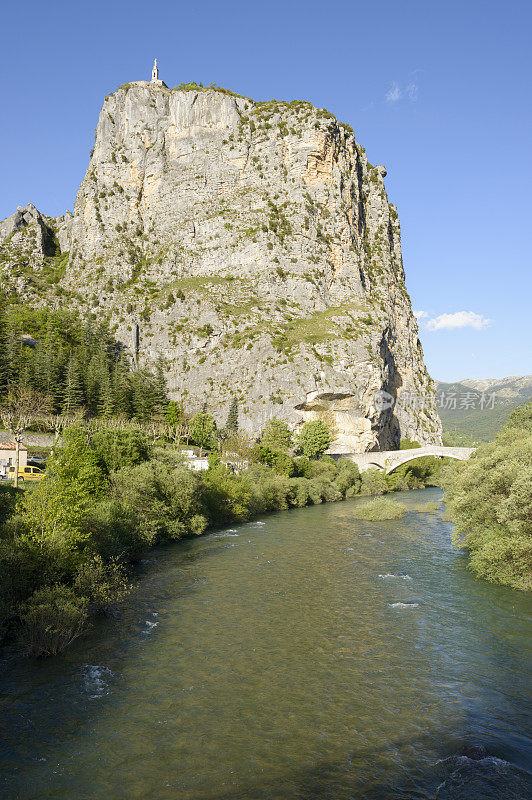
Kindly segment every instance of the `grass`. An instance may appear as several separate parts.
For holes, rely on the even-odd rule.
[[[339,338],[346,338],[346,335],[357,335],[361,331],[357,325],[360,321],[356,315],[360,308],[355,304],[346,304],[342,306],[329,307],[325,310],[316,312],[308,317],[299,317],[292,320],[284,326],[274,342],[279,349],[285,351],[304,343],[312,345]]]
[[[404,505],[388,498],[378,498],[357,506],[354,510],[354,518],[369,521],[379,521],[384,520],[397,519],[403,516],[406,510]]]
[[[439,506],[438,502],[430,501],[416,506],[411,509],[411,510],[422,513],[437,513]]]

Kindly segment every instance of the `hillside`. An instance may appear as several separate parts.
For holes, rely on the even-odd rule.
[[[139,81],[124,85],[106,97],[99,118],[91,160],[71,214],[55,218],[44,216],[31,203],[0,224],[0,272],[13,298],[37,304],[68,305],[84,315],[90,311],[107,319],[131,358],[143,365],[163,360],[171,397],[182,400],[191,412],[205,406],[222,423],[235,396],[239,399],[240,427],[254,433],[272,416],[282,417],[294,426],[323,412],[336,424],[338,450],[391,449],[406,437],[423,442],[440,442],[441,427],[405,282],[397,210],[388,200],[384,185],[385,167],[371,165],[349,126],[338,122],[333,115],[306,102],[257,102],[221,89],[190,84],[171,89],[162,84]],[[425,398],[421,408],[407,400],[414,395]]]
[[[445,440],[454,444],[492,441],[500,428],[505,424],[510,414],[516,407],[524,405],[532,399],[532,376],[513,376],[501,379],[467,379],[454,383],[436,382],[438,409],[443,426]]]

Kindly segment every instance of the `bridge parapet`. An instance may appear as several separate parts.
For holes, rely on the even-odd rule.
[[[350,453],[338,455],[337,458],[348,458],[357,464],[361,472],[374,468],[384,470],[388,474],[403,464],[424,456],[432,456],[440,458],[446,457],[461,460],[466,460],[475,452],[475,448],[457,447],[449,447],[434,445],[426,445],[421,447],[394,451],[373,451],[362,453]]]

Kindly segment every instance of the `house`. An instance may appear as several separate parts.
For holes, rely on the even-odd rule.
[[[208,457],[206,456],[199,458],[192,448],[187,450],[181,450],[181,455],[183,456],[185,464],[188,468],[194,471],[203,471],[208,469],[209,467]]]
[[[209,469],[209,462],[207,457],[200,458],[196,456],[187,460],[187,466],[194,471],[203,471]]]
[[[13,442],[0,442],[0,478],[6,477],[8,473],[9,467],[15,465],[16,451],[16,444]],[[27,465],[28,453],[26,446],[20,443],[19,450],[19,469],[23,469]]]

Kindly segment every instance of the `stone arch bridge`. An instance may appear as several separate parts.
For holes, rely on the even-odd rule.
[[[374,468],[383,469],[387,475],[403,464],[424,456],[433,456],[439,458],[447,457],[459,460],[467,460],[475,452],[475,448],[459,447],[449,447],[434,445],[425,445],[418,448],[390,451],[375,451],[360,453],[332,454],[335,459],[348,458],[357,464],[361,472]]]

